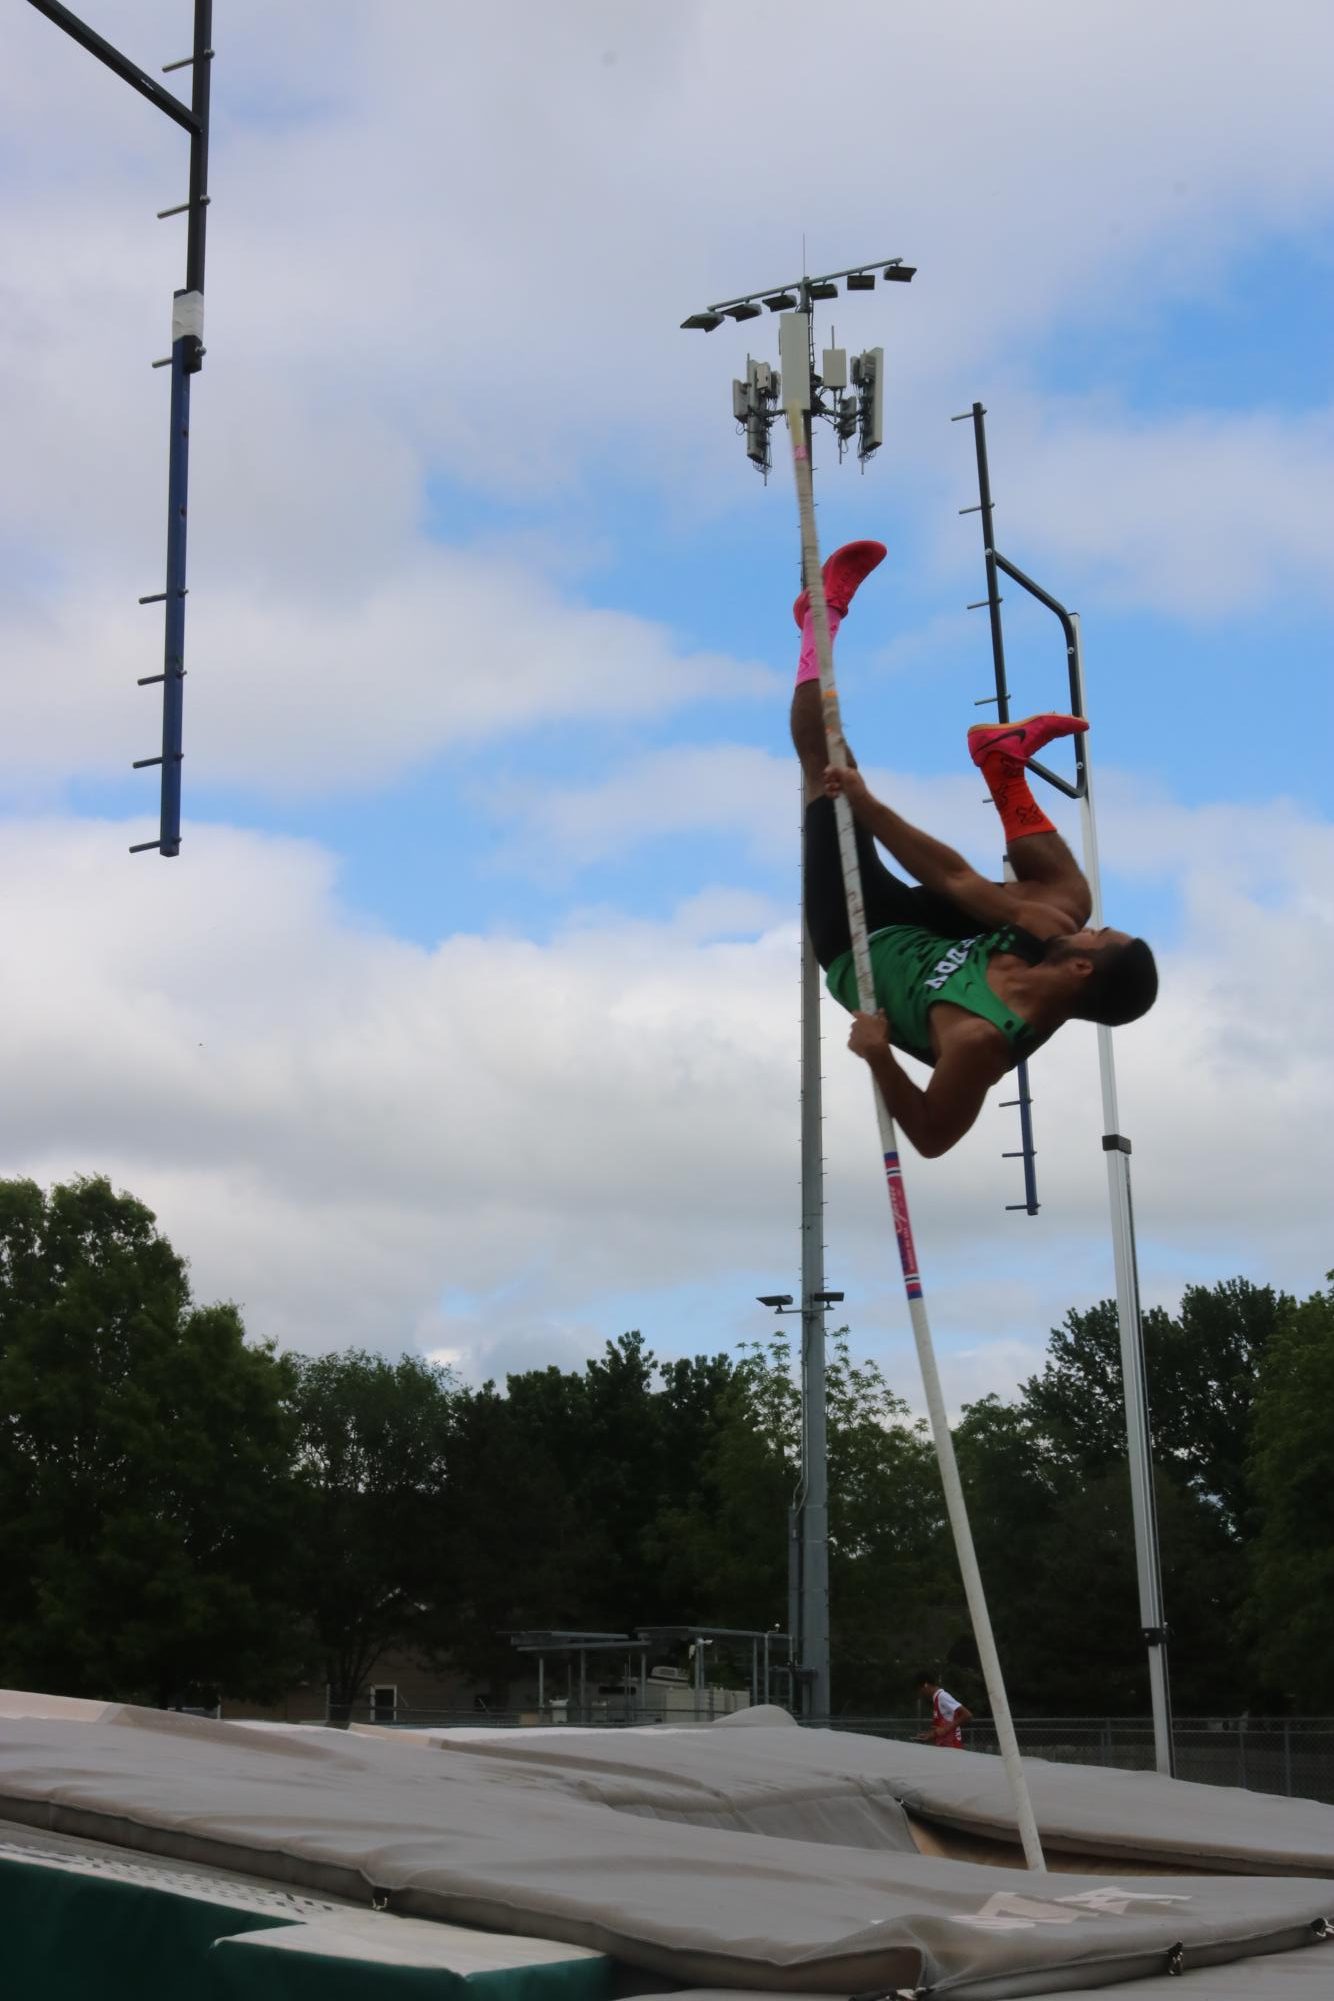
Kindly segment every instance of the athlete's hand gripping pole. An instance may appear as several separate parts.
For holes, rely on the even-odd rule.
[[[891,1210],[944,1495],[973,1630],[1028,1869],[1043,1870],[1045,1864],[999,1662],[952,1441],[917,1264],[894,1123],[874,1078],[872,1083]],[[785,354],[783,372],[785,407],[792,447],[800,523],[803,572],[815,634],[829,761],[845,768],[848,762],[833,672],[832,646],[816,529],[804,387],[808,369],[795,370]],[[846,796],[834,800],[859,1006],[867,1014],[876,1008],[853,819]],[[806,349],[805,315],[791,315],[802,322],[801,348]]]

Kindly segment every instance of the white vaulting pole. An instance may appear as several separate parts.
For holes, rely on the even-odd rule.
[[[888,1192],[912,1325],[946,1505],[975,1640],[1028,1869],[1043,1870],[1045,1864],[999,1662],[953,1447],[916,1258],[894,1124],[879,1088],[872,1082]],[[791,440],[800,521],[803,576],[813,619],[830,762],[845,769],[848,761],[833,672],[832,648],[816,530],[807,412],[809,407],[808,322],[805,313],[783,316],[800,324],[801,367],[796,365],[798,335],[790,330],[782,346],[782,385]],[[845,796],[834,801],[860,1009],[873,1013],[876,1007],[853,819]]]

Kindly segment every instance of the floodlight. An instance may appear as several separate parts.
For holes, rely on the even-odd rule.
[[[846,291],[868,291],[874,289],[876,281],[874,272],[855,272],[848,275],[846,282]]]
[[[689,317],[681,323],[683,330],[697,330],[712,331],[722,323],[722,315],[714,312],[700,312]]]
[[[759,1303],[775,1309],[780,1309],[793,1303],[791,1295],[763,1295],[757,1297]]]
[[[813,1294],[812,1298],[816,1301],[827,1305],[842,1302],[846,1296],[843,1291],[827,1291]]]
[[[883,272],[884,280],[889,281],[910,282],[915,275],[916,267],[905,266],[901,261],[896,261],[886,266]]]
[[[778,312],[795,310],[799,303],[796,294],[784,290],[775,294],[766,296],[764,300],[765,306],[772,312]]]
[[[820,281],[811,284],[808,289],[810,298],[825,300],[839,297],[837,285],[831,281]]]
[[[749,301],[745,301],[723,308],[724,315],[738,322],[747,321],[761,316],[762,309],[759,305]]]

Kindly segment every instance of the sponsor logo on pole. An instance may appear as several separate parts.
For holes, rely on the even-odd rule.
[[[910,1300],[922,1298],[922,1290],[898,1152],[885,1153],[884,1162],[891,1208],[906,1289]]]

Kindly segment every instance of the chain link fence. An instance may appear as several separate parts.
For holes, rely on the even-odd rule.
[[[1173,1719],[1177,1778],[1334,1804],[1334,1718],[1263,1718],[1245,1716]],[[1014,1718],[1020,1750],[1028,1756],[1087,1766],[1152,1771],[1155,1766],[1152,1720],[1132,1717]],[[641,1727],[652,1720],[637,1711],[605,1701],[551,1705],[544,1710],[415,1710],[404,1704],[377,1719],[396,1728],[480,1727],[494,1729],[570,1726],[589,1728]],[[918,1738],[929,1721],[924,1714],[874,1717],[841,1716],[803,1719],[805,1727],[827,1728],[906,1741]],[[659,1720],[673,1727],[708,1724],[723,1712],[707,1690],[699,1708],[684,1707]],[[997,1752],[996,1733],[984,1717],[969,1724],[964,1739],[971,1750]],[[363,1705],[328,1718],[335,1723],[371,1721]]]
[[[1259,1718],[1243,1717],[1173,1719],[1176,1775],[1180,1779],[1334,1803],[1334,1718]],[[1155,1767],[1153,1727],[1150,1719],[1118,1717],[1014,1718],[1016,1734],[1023,1755],[1086,1765],[1150,1771]],[[811,1719],[812,1725],[900,1739],[913,1739],[925,1728],[923,1718],[909,1717]],[[996,1752],[998,1747],[994,1731],[986,1719],[977,1719],[964,1732],[969,1749]]]

